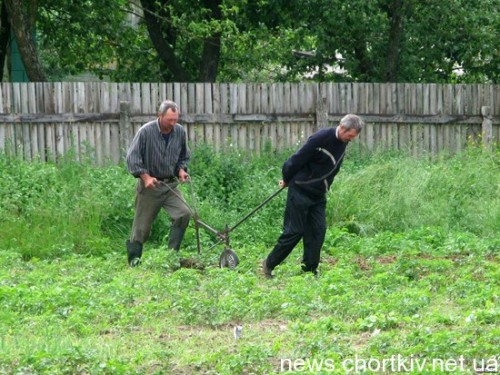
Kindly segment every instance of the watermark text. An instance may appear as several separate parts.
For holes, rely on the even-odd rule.
[[[285,373],[309,373],[320,372],[325,373],[337,371],[341,371],[345,373],[351,373],[378,372],[382,373],[413,372],[425,372],[423,371],[458,373],[472,370],[477,373],[498,373],[500,370],[500,357],[494,357],[468,360],[461,356],[454,358],[427,358],[413,355],[409,356],[403,356],[398,354],[385,358],[366,358],[356,355],[354,357],[336,361],[330,358],[280,359],[280,372]]]

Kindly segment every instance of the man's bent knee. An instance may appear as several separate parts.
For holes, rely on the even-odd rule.
[[[188,227],[190,219],[191,219],[191,211],[187,210],[182,212],[177,217],[173,218],[173,226],[178,227],[185,229]]]

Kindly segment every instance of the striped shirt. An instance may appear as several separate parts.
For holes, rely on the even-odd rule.
[[[136,134],[133,139],[128,150],[126,159],[128,171],[136,178],[145,173],[158,178],[177,177],[180,169],[187,171],[187,167],[190,159],[190,151],[187,145],[187,139],[185,129],[177,123],[173,128],[167,145],[162,136],[157,119],[143,125]]]

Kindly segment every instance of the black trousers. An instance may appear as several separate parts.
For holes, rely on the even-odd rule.
[[[302,269],[305,271],[310,271],[315,273],[319,264],[321,248],[325,239],[326,227],[326,219],[325,215],[326,207],[326,196],[315,197],[308,194],[293,186],[288,188],[288,192],[284,218],[284,228],[275,246],[267,258],[267,267],[272,270],[287,258],[288,256],[302,238],[304,251],[303,250]]]

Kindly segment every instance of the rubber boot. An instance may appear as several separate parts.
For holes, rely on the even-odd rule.
[[[316,278],[318,275],[318,273],[317,268],[313,268],[306,266],[303,262],[301,267],[303,272],[312,272],[312,273]]]
[[[178,227],[173,225],[170,229],[169,237],[167,247],[168,249],[172,249],[178,252],[180,250],[180,246],[182,242],[186,229],[184,228]]]
[[[141,261],[143,246],[144,245],[138,242],[132,242],[129,240],[127,240],[126,243],[127,252],[128,256],[128,263],[130,267],[135,267],[139,265]]]
[[[274,277],[274,275],[272,273],[272,269],[269,268],[267,264],[267,258],[263,260],[262,264],[262,268],[264,276],[267,279],[273,279]]]

